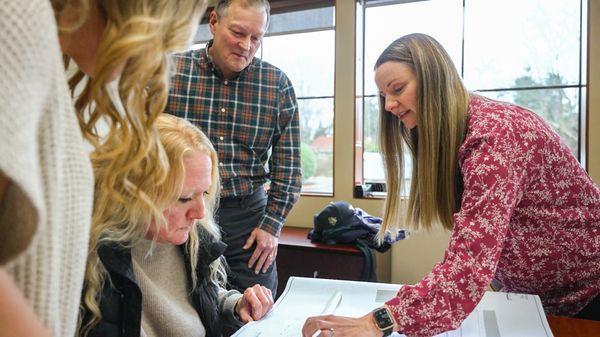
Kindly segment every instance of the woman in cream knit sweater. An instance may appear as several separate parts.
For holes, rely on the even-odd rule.
[[[91,222],[94,179],[85,138],[93,145],[92,158],[104,158],[111,164],[111,173],[100,184],[116,198],[125,202],[140,195],[126,191],[135,188],[127,180],[132,165],[146,160],[155,164],[145,169],[149,179],[161,180],[165,174],[165,165],[152,124],[159,112],[163,110],[167,96],[167,53],[181,48],[189,41],[193,25],[204,10],[204,0],[30,0],[26,1],[0,0],[0,140],[0,335],[21,336],[73,336],[75,332]],[[109,97],[106,84],[119,76],[120,113]],[[65,72],[66,60],[74,60],[82,71],[68,82]],[[109,134],[101,140],[96,131],[96,122],[100,120],[108,121]],[[83,90],[74,103],[69,91],[79,82]],[[95,219],[102,215],[94,212]]]

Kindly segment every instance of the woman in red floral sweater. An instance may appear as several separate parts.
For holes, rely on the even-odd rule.
[[[381,147],[386,167],[388,189],[382,231],[403,225],[417,230],[431,228],[439,224],[452,231],[449,245],[442,260],[418,284],[405,286],[375,315],[370,313],[360,318],[328,316],[308,318],[303,329],[304,337],[320,329],[324,337],[386,336],[393,330],[412,336],[430,336],[457,328],[480,301],[488,285],[492,282],[504,291],[539,295],[547,313],[600,320],[600,191],[556,133],[536,114],[525,108],[468,93],[448,54],[438,42],[425,34],[411,34],[394,41],[380,56],[376,64],[375,81],[380,91],[381,113]],[[406,146],[411,153],[413,161],[412,178],[408,200],[400,201],[404,173],[403,152]],[[376,324],[387,321],[385,315],[394,328],[382,329]]]

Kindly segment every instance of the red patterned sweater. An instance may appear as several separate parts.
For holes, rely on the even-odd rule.
[[[429,336],[457,328],[482,298],[486,287],[493,278],[504,287],[502,291],[535,294],[539,295],[548,314],[574,315],[600,293],[600,191],[556,133],[536,114],[524,108],[473,95],[470,104],[466,138],[459,151],[459,162],[464,184],[461,210],[453,216],[454,227],[443,260],[419,283],[401,288],[396,297],[387,303],[399,324],[401,333],[411,336]]]

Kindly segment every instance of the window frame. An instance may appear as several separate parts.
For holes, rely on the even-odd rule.
[[[273,33],[268,31],[263,38],[288,35],[318,32],[325,31],[334,31],[334,43],[336,38],[335,12],[336,8],[334,0],[270,0],[271,11],[270,15],[286,14],[300,11],[331,7],[333,12],[333,24],[329,26],[324,26],[319,28],[303,29],[298,29],[291,32],[282,31]],[[322,197],[333,197],[335,192],[335,95],[335,75],[335,66],[332,80],[333,88],[331,95],[309,96],[296,96],[297,101],[317,99],[331,99],[333,108],[332,129],[333,138],[332,151],[332,163],[331,192],[307,191],[301,191],[301,196]],[[213,6],[207,8],[197,30],[203,29],[208,25],[210,14],[215,7]],[[194,39],[192,46],[198,48],[199,45],[208,43],[211,39]],[[263,59],[263,44],[262,41],[257,54],[258,58]],[[334,47],[334,66],[335,64],[335,56],[336,52]],[[196,32],[196,37],[200,35]]]
[[[367,198],[382,199],[386,197],[386,192],[380,192],[369,195],[363,192],[364,188],[370,185],[378,185],[382,184],[385,191],[385,181],[365,180],[364,175],[364,150],[365,100],[372,98],[376,98],[378,94],[365,94],[365,59],[366,13],[367,9],[377,7],[426,1],[430,0],[356,0],[355,8],[356,12],[356,66],[357,78],[360,77],[360,82],[356,80],[355,101],[355,132],[354,163],[354,198]],[[589,104],[587,98],[589,94],[589,85],[587,79],[589,72],[588,66],[583,70],[584,62],[590,63],[584,50],[588,43],[589,37],[588,27],[589,17],[589,4],[584,0],[579,0],[579,35],[578,68],[579,75],[578,84],[573,84],[508,88],[500,87],[469,90],[476,93],[497,92],[509,92],[527,90],[577,89],[578,95],[578,141],[577,158],[586,171],[588,171],[588,155],[589,147],[587,133],[589,114]],[[464,78],[465,64],[465,11],[466,1],[462,0],[461,62],[457,67],[462,78]],[[410,176],[404,178],[410,180]]]

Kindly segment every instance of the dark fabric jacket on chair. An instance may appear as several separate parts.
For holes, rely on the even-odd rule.
[[[142,295],[133,270],[131,250],[118,245],[111,244],[99,247],[98,252],[99,258],[109,273],[110,281],[106,280],[100,296],[100,308],[102,315],[101,321],[93,327],[87,336],[92,337],[140,337],[142,310]],[[199,316],[205,328],[207,337],[222,337],[222,325],[217,301],[218,286],[209,281],[209,265],[221,256],[226,247],[224,243],[216,240],[204,230],[199,231],[201,242],[198,263],[196,270],[198,285],[191,294],[191,301]],[[191,272],[189,264],[189,256],[186,251],[185,244],[178,247],[182,249],[189,282],[191,285]],[[89,321],[90,313],[86,312],[83,317],[83,322]]]

